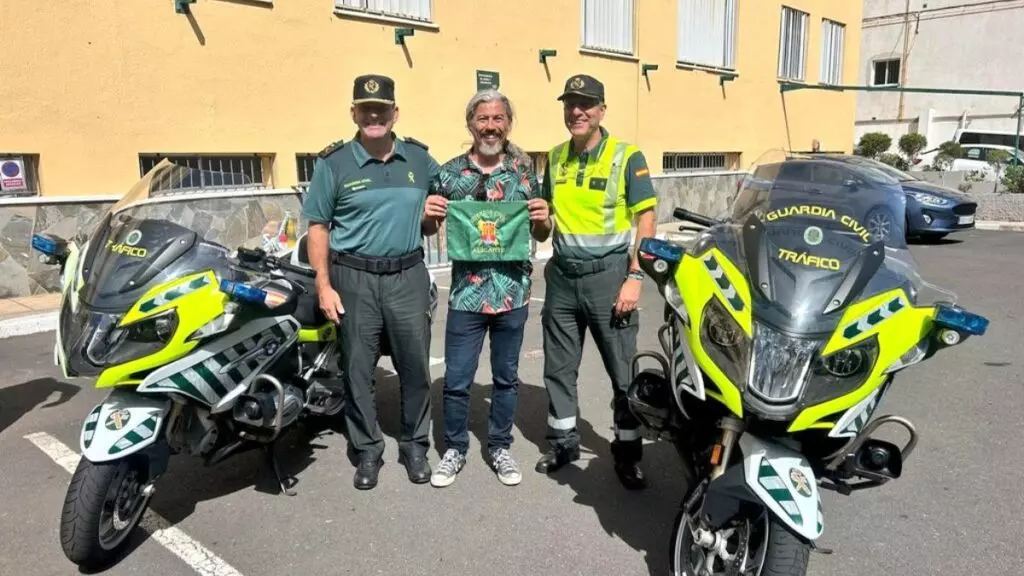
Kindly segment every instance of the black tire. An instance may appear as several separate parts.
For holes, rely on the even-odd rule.
[[[71,480],[62,511],[60,530],[61,545],[64,553],[71,562],[88,569],[106,567],[120,552],[148,506],[149,496],[142,490],[147,482],[147,461],[142,455],[133,455],[111,462],[94,463],[82,457]],[[126,510],[127,524],[119,528],[113,525],[114,518],[110,517],[111,507],[116,509],[119,496],[125,497],[129,504]],[[114,533],[110,535],[105,534],[108,521]]]
[[[788,529],[772,517],[769,523],[769,538],[766,556],[761,576],[806,576],[810,553],[810,547],[799,539]]]
[[[763,518],[751,521],[752,527],[756,523],[767,527],[767,545],[763,554],[764,560],[762,565],[759,558],[764,539],[749,543],[748,557],[753,562],[761,565],[760,572],[755,566],[749,574],[756,576],[806,576],[810,553],[810,547],[798,538],[787,528],[773,517],[769,516],[767,523]],[[678,561],[683,555],[676,553],[692,541],[687,538],[689,530],[686,524],[686,510],[680,510],[676,517],[671,539],[669,552],[670,576],[696,576],[689,566]],[[680,535],[683,530],[687,531],[681,542]]]

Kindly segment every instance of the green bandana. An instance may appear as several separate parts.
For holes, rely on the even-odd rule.
[[[449,259],[457,261],[525,261],[530,259],[529,214],[526,201],[502,202],[492,202],[468,200],[449,201],[447,208],[447,247]]]

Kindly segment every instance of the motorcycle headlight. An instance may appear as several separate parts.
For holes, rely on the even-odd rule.
[[[764,324],[755,323],[751,378],[749,384],[749,391],[765,402],[774,403],[787,403],[796,400],[802,392],[806,384],[811,363],[820,344],[818,340],[795,338],[777,331]]]
[[[819,404],[849,393],[861,386],[874,369],[878,356],[878,342],[876,336],[854,346],[840,350],[826,356],[818,356],[811,365],[810,382],[802,400],[806,405]]]
[[[86,351],[90,361],[98,365],[114,365],[124,363],[157,352],[165,346],[173,336],[178,327],[178,315],[174,308],[163,313],[123,326],[97,330]]]
[[[701,326],[701,342],[704,349],[721,371],[738,387],[743,388],[746,377],[750,354],[750,340],[732,315],[728,313],[717,297],[712,297],[705,306]]]

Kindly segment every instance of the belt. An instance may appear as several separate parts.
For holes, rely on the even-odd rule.
[[[349,253],[331,252],[332,260],[335,264],[363,271],[380,274],[396,273],[407,269],[423,261],[425,251],[421,248],[403,255],[392,257],[375,257],[365,256]]]
[[[625,253],[614,253],[603,257],[593,259],[583,260],[561,257],[555,257],[553,259],[557,267],[565,273],[569,275],[580,276],[598,273],[610,268],[619,264],[622,259],[628,255]]]

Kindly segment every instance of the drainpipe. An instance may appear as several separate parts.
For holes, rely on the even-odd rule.
[[[909,32],[910,0],[906,0],[904,16],[903,41],[903,48],[901,60],[901,70],[900,87],[906,86],[907,72],[907,61],[909,54]],[[904,117],[904,92],[899,92],[898,120],[902,121]]]

